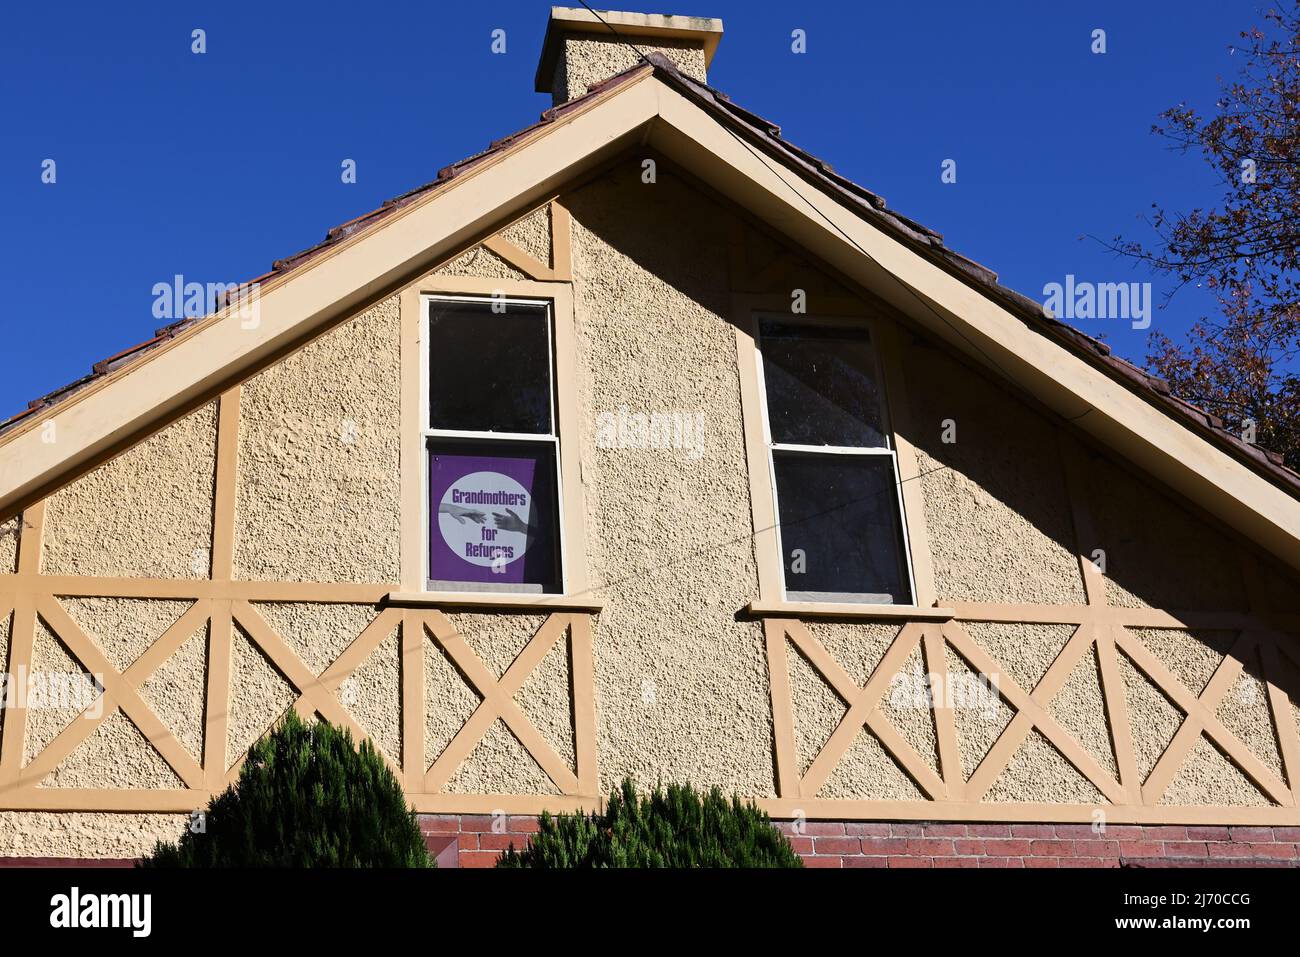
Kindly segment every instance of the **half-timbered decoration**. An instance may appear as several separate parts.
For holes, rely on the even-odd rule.
[[[490,822],[593,807],[622,776],[722,786],[791,821],[822,823],[801,841],[912,825],[1075,828],[1161,857],[1166,839],[1234,841],[1235,827],[1277,849],[1237,855],[1295,859],[1300,823],[1300,476],[1026,299],[706,84],[719,21],[553,9],[537,83],[555,102],[537,125],[501,140],[260,276],[254,317],[236,306],[169,326],[0,426],[0,655],[7,673],[0,727],[0,857],[133,858],[236,779],[245,751],[290,708],[340,724],[376,744],[429,824],[460,839],[463,863],[491,861]],[[997,851],[949,840],[945,853],[980,859]],[[1088,855],[1052,842],[1061,862]]]

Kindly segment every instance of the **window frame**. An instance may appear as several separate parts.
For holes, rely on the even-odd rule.
[[[732,319],[735,326],[759,583],[759,597],[749,605],[752,613],[859,615],[886,617],[923,613],[937,604],[915,450],[905,435],[911,432],[895,322],[885,307],[854,298],[819,296],[807,314],[791,314],[789,297],[772,294],[733,294]],[[901,535],[912,604],[879,604],[845,593],[802,592],[787,588],[775,476],[774,449],[798,454],[889,454],[892,458]],[[867,330],[874,351],[881,396],[882,430],[887,449],[772,443],[760,334],[764,319],[794,326],[859,328]]]
[[[580,427],[577,390],[577,353],[573,294],[568,282],[457,276],[429,274],[405,287],[400,294],[402,377],[400,469],[402,489],[401,579],[388,599],[401,604],[532,608],[600,608],[601,596],[590,589],[580,453]],[[455,432],[429,429],[428,361],[430,299],[487,301],[494,297],[549,305],[552,412],[552,429],[555,445],[560,592],[431,589],[429,580],[430,508],[428,500],[428,431],[436,438],[514,439],[535,443],[549,440],[545,434]]]
[[[558,370],[555,365],[554,317],[556,304],[547,297],[502,296],[444,293],[423,293],[420,297],[420,318],[423,347],[421,351],[421,382],[420,438],[424,464],[422,470],[422,590],[430,594],[471,593],[547,596],[568,594],[566,562],[563,481],[560,447],[557,389]],[[471,443],[499,443],[504,446],[551,443],[555,474],[556,526],[558,537],[558,592],[548,591],[528,584],[455,582],[433,581],[430,577],[430,552],[434,534],[429,497],[430,475],[429,448],[430,440],[467,441]],[[546,323],[547,365],[549,376],[549,431],[544,433],[524,433],[430,428],[430,390],[431,304],[437,302],[457,302],[489,305],[496,302],[512,305],[542,307]]]

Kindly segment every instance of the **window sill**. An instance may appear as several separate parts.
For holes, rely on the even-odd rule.
[[[955,609],[948,608],[890,605],[858,604],[843,602],[759,601],[753,601],[746,607],[749,613],[756,616],[813,617],[859,619],[871,620],[900,619],[915,621],[946,622],[955,618]]]
[[[603,606],[601,602],[589,599],[543,594],[497,593],[490,592],[478,593],[390,592],[384,597],[385,604],[396,607],[465,607],[508,608],[585,612],[599,612]]]

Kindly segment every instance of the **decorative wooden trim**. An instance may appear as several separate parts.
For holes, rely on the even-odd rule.
[[[1290,699],[1285,692],[1277,683],[1281,673],[1281,663],[1276,645],[1272,642],[1264,642],[1260,649],[1264,683],[1267,689],[1270,711],[1276,730],[1284,773],[1291,790],[1293,804],[1300,806],[1300,740]]]
[[[899,620],[917,622],[945,622],[955,618],[955,611],[950,608],[929,608],[923,607],[824,602],[776,601],[750,601],[745,610],[750,614],[761,617],[772,616],[795,618],[839,618],[855,620]]]
[[[539,261],[530,254],[497,234],[484,239],[481,245],[535,281],[555,281],[557,277],[552,269]]]
[[[481,608],[505,611],[516,610],[529,612],[567,611],[592,613],[599,612],[603,607],[603,602],[577,597],[535,594],[483,592],[484,593],[391,592],[384,596],[384,603],[389,606],[413,608]]]
[[[1115,639],[1115,626],[1096,626],[1096,652],[1100,674],[1100,682],[1106,713],[1107,724],[1121,784],[1125,791],[1129,803],[1140,804],[1142,780],[1137,768],[1127,701],[1127,690],[1119,668]]]
[[[922,648],[929,681],[940,770],[950,799],[963,800],[966,784],[954,713],[949,701],[950,678],[945,645],[940,627],[934,624],[926,624],[923,628]]]
[[[788,620],[768,619],[763,622],[765,636],[773,721],[775,759],[778,796],[785,798],[797,798],[802,794],[797,752],[795,747],[793,729],[793,710],[788,671],[787,631],[797,623]]]
[[[403,780],[408,791],[419,791],[427,770],[425,763],[425,736],[427,704],[425,698],[425,655],[423,626],[414,614],[403,610],[401,620],[401,700]]]
[[[578,791],[582,794],[595,795],[599,793],[596,734],[595,693],[587,693],[585,689],[595,689],[594,654],[591,623],[589,616],[578,614],[569,617],[570,650],[570,671],[572,687],[572,711]]]
[[[552,268],[553,279],[560,281],[573,281],[572,228],[571,215],[563,200],[557,197],[550,205]]]
[[[211,560],[211,579],[218,581],[230,581],[233,577],[234,540],[236,535],[237,481],[241,396],[241,386],[235,386],[221,395],[219,401]]]
[[[915,591],[914,602],[922,608],[938,605],[928,525],[925,514],[920,471],[914,440],[915,430],[903,361],[900,332],[893,321],[878,321],[872,329],[876,331],[890,431],[895,450],[903,508],[903,520],[907,533]]]
[[[21,530],[18,543],[17,574],[9,577],[15,593],[9,643],[8,673],[12,675],[30,672],[34,647],[36,624],[36,596],[32,590],[41,570],[46,505],[39,501],[21,514]],[[0,791],[18,781],[24,755],[27,721],[27,708],[9,708],[5,716],[0,744]]]
[[[755,803],[773,817],[836,820],[873,820],[1012,823],[1072,823],[1095,824],[1099,811],[1107,825],[1137,824],[1154,825],[1295,826],[1297,818],[1294,808],[1284,807],[1186,806],[1173,805],[1143,806],[1099,804],[991,803],[941,801],[866,801],[831,799],[810,799],[758,798]]]

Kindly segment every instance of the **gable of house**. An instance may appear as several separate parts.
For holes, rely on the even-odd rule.
[[[12,853],[138,853],[234,778],[241,755],[289,706],[345,724],[376,742],[421,812],[524,814],[591,806],[620,778],[688,780],[760,799],[776,815],[868,819],[1091,821],[1097,809],[1119,822],[1295,823],[1297,636],[1293,570],[1215,512],[1192,502],[1043,401],[1034,382],[1009,381],[889,301],[894,285],[864,285],[709,185],[675,155],[637,143],[620,149],[437,255],[399,283],[353,295],[337,315],[258,339],[261,355],[222,358],[237,373],[177,402],[147,438],[133,439],[104,462],[89,441],[86,462],[23,506],[0,543],[0,653],[35,672],[99,674],[108,696],[101,721],[74,707],[10,711],[0,729],[0,802]],[[565,380],[559,438],[568,487],[565,554],[570,587],[553,596],[438,595],[421,581],[422,296],[524,297],[556,303],[555,362]],[[882,351],[917,600],[890,610],[784,600],[754,342],[755,314],[789,311],[792,289],[806,293],[809,314],[869,323]],[[703,414],[700,447],[609,442],[601,415]],[[927,698],[930,676],[973,701]],[[392,250],[393,261],[423,261],[427,248]]]

